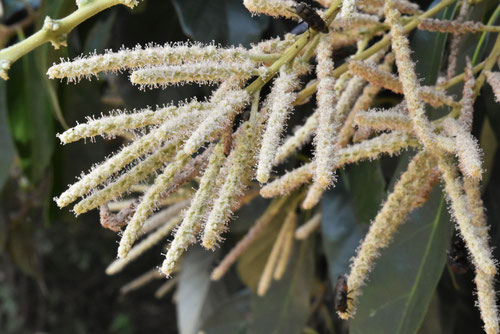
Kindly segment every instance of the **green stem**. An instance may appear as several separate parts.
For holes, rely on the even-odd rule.
[[[477,61],[479,57],[479,54],[484,43],[486,39],[488,32],[484,31],[481,35],[480,39],[475,50],[472,60],[472,65],[474,65]],[[495,10],[488,21],[487,26],[491,26],[499,15],[500,15],[500,4]]]
[[[408,33],[415,29],[419,25],[419,20],[432,17],[451,4],[455,3],[455,0],[445,0],[412,20],[404,26],[405,32]],[[364,60],[386,47],[391,43],[391,38],[389,34],[386,34],[382,39],[363,52],[352,57],[353,60]],[[315,80],[310,82],[306,88],[299,92],[293,105],[297,105],[306,100],[316,92],[317,85],[317,81]],[[334,70],[334,76],[337,78],[348,70],[348,61]]]
[[[53,20],[47,17],[44,26],[37,32],[24,40],[4,49],[0,50],[0,77],[6,80],[8,79],[8,71],[13,63],[26,54],[38,47],[50,41],[57,50],[61,46],[65,46],[67,35],[77,26],[86,20],[100,12],[110,7],[120,4],[124,4],[134,8],[138,1],[128,0],[95,0],[89,2],[82,6],[72,13],[64,18],[57,20]]]
[[[279,70],[281,66],[293,60],[297,55],[309,42],[312,39],[319,33],[309,28],[308,32],[304,33],[301,37],[284,52],[283,55],[268,68],[265,74],[261,75],[248,86],[246,87],[246,91],[251,95],[252,95],[274,77]],[[339,11],[339,7],[343,0],[336,0],[325,13],[325,16],[328,26],[335,17]]]

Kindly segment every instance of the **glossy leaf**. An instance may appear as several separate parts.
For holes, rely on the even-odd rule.
[[[279,281],[273,281],[270,288],[264,297],[253,296],[251,321],[248,333],[251,334],[270,333],[277,334],[281,333],[292,334],[300,334],[305,326],[309,312],[310,304],[311,291],[314,274],[314,264],[313,241],[309,239],[304,241],[296,243],[292,254],[291,259],[283,278]]]
[[[413,212],[407,222],[400,227],[389,247],[381,251],[381,256],[377,259],[374,269],[370,274],[369,283],[363,289],[363,294],[359,300],[359,306],[356,315],[350,322],[350,329],[352,334],[363,333],[414,333],[419,329],[445,265],[446,251],[451,235],[453,224],[450,223],[445,202],[439,189],[435,188],[428,202],[422,207]]]
[[[368,224],[376,215],[385,196],[385,191],[386,183],[381,168],[380,161],[365,161],[348,167],[350,193],[352,194],[352,202],[357,221],[360,223]]]
[[[183,260],[179,276],[179,281],[177,291],[178,298],[177,311],[178,327],[181,334],[197,334],[207,317],[211,315],[218,306],[228,298],[227,287],[221,282],[212,282],[209,277],[213,264],[216,253],[210,252],[198,247],[192,247],[187,253]]]
[[[15,155],[15,148],[13,143],[9,126],[7,111],[6,91],[5,82],[1,82],[0,85],[0,192],[5,184],[5,183],[9,176],[9,174]]]
[[[268,17],[262,16],[252,18],[250,13],[243,5],[241,1],[235,0],[217,0],[209,1],[187,0],[172,0],[180,20],[181,25],[185,34],[195,40],[208,43],[213,41],[224,44],[247,44],[258,41],[262,33],[267,27],[269,21]]]
[[[361,224],[356,217],[352,199],[340,183],[333,189],[326,192],[323,197],[322,202],[322,235],[323,249],[328,261],[330,280],[334,286],[338,276],[348,272],[350,258],[355,255],[355,251],[368,228],[367,224]]]

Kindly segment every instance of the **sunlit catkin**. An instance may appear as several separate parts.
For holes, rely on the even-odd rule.
[[[414,201],[422,196],[421,189],[428,183],[432,181],[427,177],[435,165],[435,160],[427,152],[422,152],[416,155],[408,166],[407,171],[403,173],[372,223],[369,230],[357,251],[356,255],[352,262],[350,273],[347,278],[349,285],[350,296],[351,300],[348,300],[348,312],[339,314],[341,318],[346,319],[355,315],[359,296],[362,294],[362,288],[366,283],[370,272],[375,264],[375,260],[380,254],[380,250],[388,246],[392,239],[397,229],[405,220],[411,209],[414,208]]]

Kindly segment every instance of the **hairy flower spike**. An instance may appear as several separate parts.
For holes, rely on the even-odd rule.
[[[334,182],[334,178],[332,166],[336,163],[335,153],[336,141],[336,133],[334,132],[338,125],[334,124],[335,120],[335,106],[338,97],[335,91],[335,79],[333,74],[334,66],[331,56],[331,50],[326,42],[325,38],[322,38],[318,46],[318,51],[317,58],[318,64],[316,70],[318,79],[317,98],[318,126],[316,130],[316,135],[314,139],[315,149],[315,155],[314,159],[316,164],[315,177],[315,181],[325,189]]]
[[[416,133],[418,138],[431,153],[435,150],[435,135],[432,130],[432,126],[426,117],[424,107],[419,94],[421,90],[415,71],[415,65],[411,59],[410,52],[409,43],[404,30],[399,21],[400,14],[394,8],[394,4],[392,0],[386,0],[384,8],[386,16],[386,20],[391,27],[392,45],[396,58],[396,62],[403,92],[405,96],[410,116]]]
[[[243,3],[246,8],[252,13],[257,14],[263,14],[274,17],[283,17],[291,19],[299,19],[294,10],[293,9],[299,4],[295,1],[289,0],[244,0]]]
[[[322,217],[321,213],[317,213],[310,219],[303,224],[298,228],[296,229],[295,234],[295,238],[299,240],[304,240],[308,238],[313,232],[321,226],[321,223]]]
[[[145,194],[141,202],[138,206],[134,215],[128,225],[122,236],[118,250],[118,257],[123,259],[126,258],[140,231],[144,223],[153,210],[156,204],[160,202],[162,193],[172,181],[176,172],[182,168],[188,162],[189,156],[182,151],[177,154],[175,161],[167,166],[164,170],[162,174],[157,177],[152,185]]]
[[[273,220],[280,211],[289,198],[287,197],[281,197],[281,198],[274,200],[245,235],[236,245],[224,258],[221,262],[212,272],[210,276],[212,280],[218,280],[224,276],[224,275],[230,267],[243,253],[267,227]]]
[[[223,142],[219,142],[216,146],[201,180],[198,190],[195,195],[189,208],[185,213],[181,224],[178,229],[167,253],[161,269],[162,273],[168,276],[171,274],[181,256],[188,247],[196,241],[196,235],[200,230],[204,212],[206,211],[215,187],[215,181],[221,167],[225,160],[224,149]]]
[[[314,112],[311,116],[308,117],[304,125],[298,128],[294,131],[293,135],[287,138],[283,144],[277,150],[274,162],[274,165],[277,165],[284,161],[307,143],[311,139],[318,124],[318,117],[317,119],[318,112]]]
[[[445,189],[450,203],[451,211],[460,231],[460,233],[466,244],[469,250],[476,269],[484,272],[489,275],[495,275],[496,271],[496,265],[492,257],[491,252],[487,242],[485,226],[475,226],[472,221],[472,213],[468,210],[467,198],[464,196],[463,185],[459,176],[456,168],[449,157],[439,157],[438,164],[440,170],[445,184]]]
[[[148,45],[144,47],[138,46],[133,49],[123,49],[117,52],[107,52],[101,55],[96,54],[86,57],[81,57],[71,61],[67,61],[63,60],[60,64],[55,64],[48,69],[47,75],[52,79],[58,79],[67,78],[69,82],[78,81],[83,77],[89,78],[101,72],[116,72],[128,69],[134,69],[140,67],[147,67],[163,65],[178,65],[186,63],[196,63],[202,61],[235,62],[240,62],[252,57],[255,53],[247,50],[241,47],[225,49],[215,45],[204,45],[200,43],[176,43],[174,44],[165,44],[164,46]]]
[[[330,168],[336,169],[348,164],[367,159],[374,159],[383,154],[393,155],[410,146],[416,146],[417,142],[412,138],[406,134],[397,132],[393,132],[389,134],[384,134],[369,140],[364,141],[358,144],[352,145],[338,150],[338,163]],[[277,179],[263,187],[260,192],[261,196],[268,198],[287,194],[304,184],[310,182],[314,174],[315,164],[316,163],[312,162],[294,170]]]
[[[341,18],[345,20],[350,20],[356,13],[356,0],[343,0],[340,15]]]
[[[474,33],[485,31],[491,31],[493,27],[493,31],[499,31],[499,29],[495,29],[495,27],[486,26],[479,22],[472,21],[460,22],[447,20],[431,19],[424,19],[419,22],[418,28],[422,30],[457,34]]]
[[[450,46],[449,47],[450,53],[448,57],[448,66],[446,75],[446,79],[449,80],[455,75],[457,64],[457,59],[459,51],[459,46],[463,36],[455,34],[451,36]],[[455,21],[458,22],[462,22],[465,20],[470,7],[469,0],[462,0],[460,8],[459,13]]]
[[[113,174],[117,172],[135,159],[149,152],[158,147],[171,136],[172,125],[167,122],[165,124],[136,140],[130,145],[125,147],[119,152],[94,169],[70,187],[56,199],[57,204],[60,208],[66,206],[85,194],[102,183]],[[190,114],[178,125],[183,125],[179,130],[189,129],[200,122],[200,117],[191,117],[194,115]],[[191,110],[192,105],[188,104],[179,108],[179,115],[184,111]],[[196,100],[193,104],[199,104]]]
[[[281,139],[281,135],[284,130],[288,116],[293,107],[292,103],[296,98],[296,93],[294,92],[298,85],[298,78],[296,73],[289,71],[284,67],[281,68],[279,77],[276,79],[267,103],[270,113],[262,140],[261,148],[259,156],[256,178],[260,183],[266,183],[269,179],[276,153],[278,147]]]
[[[358,0],[356,3],[357,7],[367,13],[376,15],[380,16],[384,14],[383,13],[384,0]],[[394,5],[398,11],[404,14],[413,15],[417,15],[422,13],[419,8],[418,4],[411,2],[407,0],[394,0]]]
[[[234,75],[236,75],[244,80],[254,75],[260,74],[257,70],[255,63],[250,61],[238,62],[221,62],[205,61],[205,62],[182,64],[184,65],[168,65],[149,67],[138,69],[132,72],[130,76],[130,81],[134,84],[156,88],[158,86],[164,88],[170,85],[182,83],[192,83],[205,84],[213,82],[221,82],[230,78]]]
[[[358,126],[372,129],[377,131],[394,130],[402,132],[411,133],[413,132],[413,126],[410,119],[407,114],[401,111],[401,108],[407,109],[399,104],[398,106],[385,110],[371,110],[364,112],[358,112],[353,122]]]
[[[113,275],[121,271],[128,264],[136,259],[146,251],[154,246],[163,239],[178,225],[180,221],[180,217],[174,217],[165,223],[155,231],[150,234],[143,240],[132,248],[125,259],[121,258],[116,260],[112,263],[106,268],[106,274]]]
[[[287,230],[285,235],[283,238],[283,242],[277,262],[273,275],[273,279],[278,281],[282,279],[287,267],[289,261],[292,254],[292,250],[294,242],[294,234],[297,223],[297,216],[296,209],[291,209],[286,218],[284,224],[287,224]]]
[[[246,91],[242,90],[237,90],[224,93],[213,110],[212,109],[197,129],[186,142],[183,149],[186,154],[193,154],[207,141],[216,133],[226,128],[235,115],[238,114],[249,101],[250,97]]]
[[[447,118],[443,123],[443,128],[449,137],[454,138],[456,151],[460,164],[460,169],[464,175],[473,179],[481,180],[482,172],[481,150],[477,141],[459,122],[451,118]]]
[[[496,101],[500,103],[500,72],[487,72],[486,74],[488,83],[491,86],[495,96],[496,100]]]
[[[262,124],[264,116],[259,114],[242,125],[237,138],[237,143],[227,159],[226,163],[228,170],[225,180],[214,203],[213,208],[209,215],[203,232],[202,243],[205,248],[209,249],[213,249],[221,239],[221,234],[226,230],[226,224],[232,213],[232,208],[238,200],[244,189],[250,181],[252,167],[255,163],[254,152],[257,140],[261,134]]]
[[[355,315],[359,296],[362,294],[362,288],[366,283],[369,273],[372,269],[376,258],[380,255],[380,249],[387,247],[391,241],[399,225],[403,223],[411,210],[415,208],[415,203],[420,203],[425,202],[421,199],[429,194],[427,188],[431,188],[437,179],[436,174],[432,172],[435,165],[435,161],[427,152],[422,152],[416,155],[409,165],[407,171],[403,173],[372,223],[369,230],[357,251],[357,255],[352,261],[350,274],[348,275],[347,280],[349,282],[350,300],[348,300],[348,312],[338,314],[341,318],[346,319]],[[427,189],[423,194],[422,189]]]
[[[403,86],[396,76],[386,71],[376,68],[376,67],[365,62],[353,60],[349,62],[349,68],[354,74],[362,77],[373,85],[385,88],[399,94],[403,94]],[[419,87],[418,94],[421,99],[435,107],[438,107],[444,104],[452,106],[457,106],[457,103],[452,98],[448,96],[442,91],[438,91],[433,87]]]
[[[472,130],[472,126],[474,107],[475,96],[474,92],[475,80],[472,69],[472,65],[470,59],[466,57],[466,66],[464,70],[464,84],[462,97],[461,104],[462,106],[459,118],[458,120],[465,129],[470,132]]]

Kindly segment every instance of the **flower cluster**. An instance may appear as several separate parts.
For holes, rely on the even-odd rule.
[[[268,258],[257,289],[259,295],[265,294],[272,281],[283,277],[295,239],[305,239],[318,228],[322,217],[316,212],[298,228],[298,210],[315,210],[324,191],[336,183],[335,171],[343,166],[383,155],[395,155],[411,147],[418,151],[383,204],[353,259],[347,278],[350,293],[346,312],[338,312],[343,319],[355,316],[359,297],[381,249],[389,245],[397,229],[412,211],[426,202],[433,187],[442,179],[452,214],[475,267],[478,304],[487,333],[499,333],[498,313],[493,282],[497,269],[488,244],[487,227],[479,190],[483,170],[480,149],[471,132],[474,99],[486,79],[500,100],[499,72],[491,72],[500,54],[500,45],[484,63],[477,81],[470,63],[461,77],[465,82],[461,101],[446,93],[445,85],[455,80],[457,49],[451,50],[446,76],[440,79],[441,86],[421,86],[416,74],[407,35],[414,28],[454,33],[450,47],[456,48],[460,35],[471,32],[498,31],[498,27],[464,21],[470,4],[463,0],[458,20],[446,21],[429,18],[454,1],[445,1],[424,13],[414,4],[405,0],[367,1],[322,0],[325,10],[319,12],[332,32],[324,35],[312,29],[299,36],[291,35],[262,42],[249,48],[177,43],[162,46],[152,45],[63,61],[47,70],[49,77],[76,81],[106,72],[130,71],[130,82],[143,87],[153,88],[185,83],[220,84],[204,102],[194,99],[171,105],[134,111],[115,111],[110,115],[78,125],[58,136],[62,143],[98,136],[108,137],[135,134],[130,143],[85,174],[55,200],[62,208],[82,198],[74,207],[76,215],[100,207],[102,225],[117,231],[124,228],[118,251],[118,258],[106,271],[112,275],[172,232],[173,238],[160,271],[167,276],[174,275],[186,248],[200,240],[205,249],[213,249],[223,241],[232,215],[238,208],[258,195],[274,199],[261,217],[212,273],[212,280],[220,279],[241,254],[263,233],[282,208],[287,207],[287,213]],[[252,13],[295,18],[296,1],[287,0],[245,0],[244,4]],[[295,105],[306,103],[316,93],[316,110],[287,139],[283,137]],[[280,176],[273,175],[273,169],[310,142],[313,146],[313,154],[308,162]],[[374,99],[383,88],[402,95],[399,104],[387,109],[371,109]],[[347,46],[357,50],[343,65],[335,66],[332,56],[333,50]],[[427,105],[452,110],[442,119],[431,121],[426,114]],[[316,79],[303,86],[300,77],[311,70],[313,63]],[[143,194],[132,201],[114,201],[138,190]],[[261,89],[271,80],[270,93],[261,98]],[[141,282],[156,277],[153,271],[140,278]],[[136,243],[143,233],[148,235]],[[377,37],[378,43],[368,42]]]

